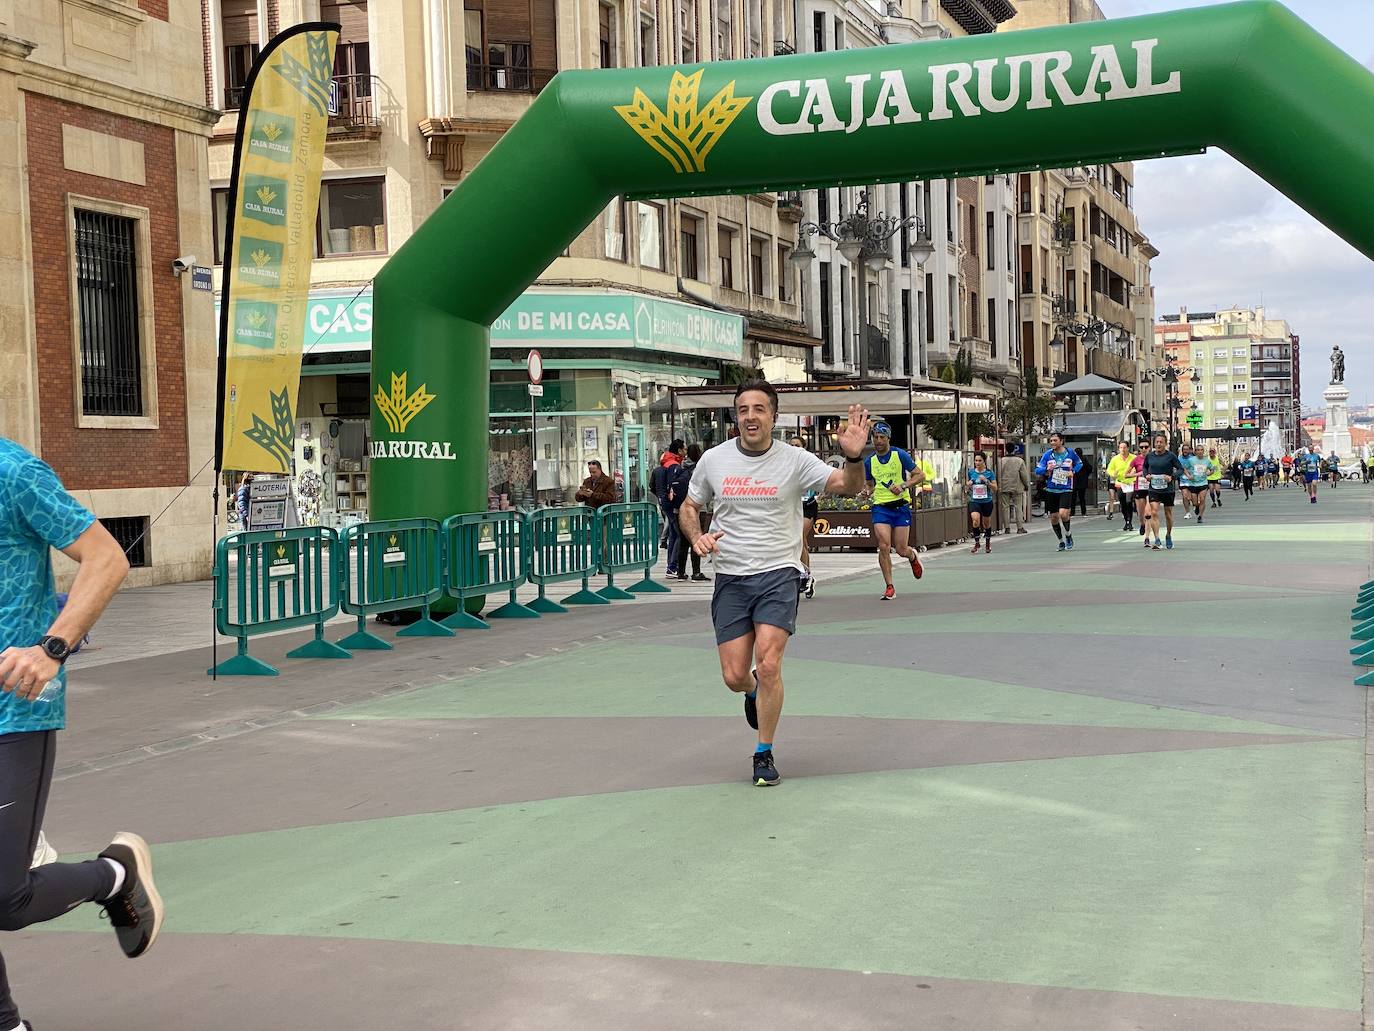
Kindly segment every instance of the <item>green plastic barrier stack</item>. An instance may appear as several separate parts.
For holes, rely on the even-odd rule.
[[[509,601],[486,615],[490,618],[539,618],[539,612],[516,602],[516,589],[527,580],[528,526],[519,512],[504,511],[466,514],[451,516],[443,521],[445,591],[459,601],[458,610],[441,622],[450,629],[488,629],[490,624],[466,611],[465,604],[469,598],[509,590]]]
[[[216,625],[220,634],[237,638],[236,654],[206,672],[213,675],[276,676],[279,670],[248,654],[248,639],[256,635],[314,625],[315,639],[287,654],[293,658],[350,658],[349,651],[324,639],[324,624],[340,610],[338,538],[332,527],[302,527],[276,531],[243,531],[227,535],[217,543],[214,572]]]
[[[649,574],[658,557],[661,520],[657,506],[646,502],[606,505],[597,510],[597,539],[599,551],[599,568],[607,577],[607,586],[596,593],[605,600],[633,600],[635,593],[670,593],[669,588],[653,581]],[[615,586],[614,579],[616,573],[642,570],[643,578],[626,590]]]
[[[587,507],[537,509],[527,516],[530,542],[528,580],[539,587],[539,597],[530,603],[530,608],[542,613],[567,612],[565,605],[602,605],[611,603],[590,590],[589,578],[598,570],[596,511]],[[582,587],[560,604],[546,597],[546,585],[577,580],[582,580]]]
[[[455,633],[431,618],[430,606],[443,596],[441,525],[436,519],[406,519],[361,523],[347,527],[340,536],[341,590],[341,610],[357,617],[357,630],[337,643],[350,650],[389,650],[393,645],[366,630],[367,616],[394,611],[421,608],[422,618],[398,631],[397,636],[418,637],[451,637]]]
[[[1354,656],[1353,664],[1358,667],[1374,667],[1374,580],[1365,582],[1361,587],[1352,614],[1352,619],[1358,621],[1352,632],[1352,639],[1357,642],[1350,652]],[[1358,686],[1374,686],[1374,669],[1357,677],[1354,682]]]

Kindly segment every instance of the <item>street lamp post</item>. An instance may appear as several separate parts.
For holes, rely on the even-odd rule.
[[[1126,332],[1126,327],[1118,322],[1110,322],[1088,313],[1078,313],[1070,302],[1061,294],[1056,294],[1052,299],[1052,310],[1056,332],[1051,344],[1051,348],[1060,349],[1067,345],[1060,333],[1061,329],[1083,341],[1088,361],[1087,373],[1093,373],[1092,352],[1099,349],[1108,333],[1117,334]]]
[[[1169,412],[1169,422],[1171,430],[1171,445],[1176,448],[1182,436],[1179,424],[1179,412],[1184,405],[1179,394],[1179,384],[1181,376],[1186,373],[1190,374],[1189,381],[1195,386],[1201,382],[1201,376],[1195,368],[1179,366],[1175,355],[1166,353],[1165,366],[1141,369],[1142,379],[1147,380],[1159,378],[1164,384],[1166,392],[1166,406]]]
[[[932,254],[934,249],[923,220],[916,216],[902,218],[885,214],[870,215],[867,190],[860,192],[854,212],[845,218],[825,223],[807,222],[798,226],[798,242],[789,259],[799,270],[806,267],[816,255],[810,244],[810,238],[818,234],[830,239],[849,263],[857,267],[860,302],[859,379],[866,379],[868,375],[868,334],[869,318],[867,284],[867,271],[879,271],[888,260],[890,239],[903,229],[914,230],[916,235],[908,250],[919,270]]]

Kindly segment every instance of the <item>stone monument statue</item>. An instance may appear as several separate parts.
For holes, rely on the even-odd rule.
[[[1322,451],[1327,454],[1334,452],[1342,459],[1348,459],[1353,453],[1352,441],[1349,426],[1348,408],[1349,390],[1344,386],[1345,362],[1341,348],[1336,344],[1331,352],[1331,382],[1323,393],[1325,404],[1325,425],[1322,440]]]

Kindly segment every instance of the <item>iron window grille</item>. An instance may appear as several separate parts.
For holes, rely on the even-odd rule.
[[[124,552],[131,568],[145,568],[149,565],[148,532],[150,519],[146,516],[128,516],[124,517],[107,517],[100,520]]]
[[[74,210],[77,287],[80,333],[82,402],[84,414],[99,416],[140,416],[144,414],[139,328],[140,317],[137,274],[136,220],[108,213],[78,209]]]

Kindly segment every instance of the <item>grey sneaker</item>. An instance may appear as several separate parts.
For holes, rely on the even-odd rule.
[[[46,838],[44,833],[40,830],[36,847],[32,858],[31,869],[55,863],[60,855]]]
[[[153,882],[151,852],[145,840],[131,832],[120,832],[100,855],[101,859],[110,859],[120,864],[127,873],[120,891],[102,904],[116,932],[121,948],[130,959],[142,956],[153,945],[159,933],[164,918],[164,904]]]

